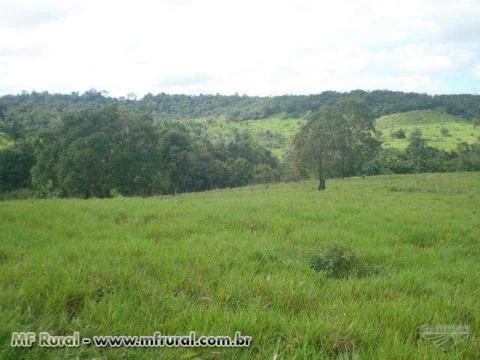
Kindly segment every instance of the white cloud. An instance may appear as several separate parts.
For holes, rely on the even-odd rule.
[[[406,0],[400,3],[389,0],[340,0],[335,2],[300,0],[244,0],[240,1],[204,0],[125,1],[101,0],[11,0],[0,4],[0,69],[1,93],[14,93],[24,90],[83,91],[93,87],[119,96],[132,92],[142,95],[148,92],[213,93],[242,93],[265,95],[288,93],[316,93],[326,90],[338,90],[386,88],[411,91],[448,92],[448,88],[440,79],[451,71],[471,68],[480,60],[480,47],[477,40],[480,36],[480,7],[477,0],[459,0],[454,3],[444,0]]]
[[[480,79],[480,64],[476,66],[475,70],[475,74],[478,79]]]

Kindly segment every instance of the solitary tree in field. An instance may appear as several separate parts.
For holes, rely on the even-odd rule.
[[[297,135],[294,142],[300,164],[305,165],[317,174],[319,182],[319,190],[325,189],[325,184],[327,163],[332,159],[333,152],[335,148],[335,142],[333,138],[334,128],[334,124],[336,115],[332,106],[324,109],[311,119],[301,129]]]
[[[317,175],[319,182],[319,190],[325,189],[326,176],[351,176],[360,173],[363,163],[373,157],[380,146],[380,142],[375,137],[374,116],[366,104],[358,100],[348,99],[339,102],[333,106],[326,107],[313,115],[296,136],[294,143],[300,164],[305,165]]]

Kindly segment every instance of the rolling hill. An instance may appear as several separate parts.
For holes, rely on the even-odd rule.
[[[408,137],[413,130],[417,128],[421,130],[431,146],[445,150],[454,150],[459,142],[474,143],[480,136],[480,127],[465,119],[433,110],[418,110],[382,116],[376,120],[376,127],[380,132],[384,147],[390,147],[404,149],[408,144]],[[291,145],[294,135],[306,121],[304,118],[285,118],[277,117],[240,121],[230,121],[221,116],[190,119],[181,119],[175,120],[191,127],[193,131],[214,141],[231,137],[237,131],[250,133],[263,145],[272,151],[275,156],[282,158]],[[4,134],[0,132],[0,149],[10,146],[13,142]],[[392,137],[392,133],[401,129],[405,132],[407,138],[401,139]]]
[[[417,128],[422,130],[423,134],[428,140],[430,145],[437,148],[447,150],[453,150],[461,142],[471,143],[476,141],[480,135],[480,127],[476,126],[470,121],[444,113],[431,110],[421,110],[402,113],[398,113],[381,117],[377,120],[376,124],[377,130],[381,131],[385,147],[393,147],[403,149],[408,145],[408,137],[413,130]],[[400,130],[403,129],[407,137],[403,139],[392,138],[392,132]]]
[[[381,133],[381,138],[384,142],[384,147],[391,147],[403,149],[408,145],[408,138],[411,132],[417,128],[421,130],[431,146],[445,150],[454,150],[459,142],[474,143],[480,135],[480,127],[474,126],[473,122],[448,114],[431,110],[419,110],[383,116],[377,119],[376,127]],[[268,148],[277,156],[282,157],[288,149],[295,134],[305,122],[305,118],[274,118],[240,121],[229,121],[222,117],[213,117],[188,120],[177,120],[192,125],[199,132],[213,140],[227,138],[232,135],[234,131],[247,131],[256,137],[260,143]],[[392,133],[401,129],[405,131],[406,139],[397,139],[392,137]]]
[[[277,157],[282,158],[290,146],[293,138],[296,133],[305,122],[304,118],[269,118],[253,120],[239,121],[229,121],[222,117],[213,117],[209,118],[204,118],[189,120],[177,120],[183,123],[187,122],[197,132],[213,141],[232,137],[235,131],[248,132],[254,136],[261,144],[270,150]]]

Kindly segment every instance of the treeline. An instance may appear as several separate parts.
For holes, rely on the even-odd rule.
[[[467,119],[480,119],[480,95],[432,95],[381,90],[369,91],[357,90],[345,93],[329,91],[314,95],[290,95],[270,97],[262,97],[211,95],[190,96],[190,95],[149,94],[138,100],[132,95],[127,98],[110,98],[107,93],[92,90],[85,93],[55,94],[33,92],[0,97],[0,130],[15,138],[23,131],[43,127],[63,113],[70,111],[95,108],[111,104],[121,104],[132,113],[149,116],[157,121],[175,119],[222,116],[232,121],[266,118],[276,116],[290,118],[302,117],[315,112],[326,106],[333,105],[344,98],[354,98],[364,101],[371,109],[375,117],[413,110],[434,109]]]
[[[194,118],[208,116],[224,116],[231,121],[241,121],[251,119],[259,119],[277,116],[288,118],[298,118],[315,112],[326,106],[333,105],[343,99],[354,98],[364,101],[371,109],[375,117],[406,111],[432,109],[438,110],[467,119],[480,118],[480,95],[435,95],[379,90],[369,92],[361,90],[356,90],[349,92],[340,92],[328,91],[314,95],[289,95],[270,97],[261,97],[210,95],[201,95],[197,96],[160,94],[156,95],[149,94],[131,105],[131,109],[152,115],[158,118]]]
[[[81,110],[67,113],[44,129],[31,133],[17,141],[15,146],[0,151],[0,192],[13,192],[23,189],[23,193],[40,197],[108,197],[120,194],[127,195],[147,196],[155,194],[170,194],[244,185],[254,182],[271,182],[278,179],[278,161],[264,148],[258,145],[250,135],[238,133],[230,139],[213,144],[206,139],[195,137],[189,129],[177,123],[166,123],[156,127],[150,117],[131,113],[116,105],[107,105],[101,108]]]

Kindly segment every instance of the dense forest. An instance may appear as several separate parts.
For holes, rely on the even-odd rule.
[[[476,123],[480,117],[480,95],[435,95],[382,91],[325,92],[317,95],[264,97],[209,95],[190,96],[186,95],[149,94],[138,100],[132,95],[126,98],[114,98],[103,92],[92,90],[82,94],[25,93],[0,97],[0,133],[6,135],[12,144],[0,150],[0,194],[16,197],[98,197],[166,194],[245,185],[251,183],[298,180],[314,175],[320,178],[324,188],[325,177],[439,171],[480,170],[480,143],[472,144],[461,143],[454,152],[431,148],[419,130],[409,136],[409,145],[405,151],[382,148],[374,127],[374,118],[383,115],[419,109],[433,109],[462,117]],[[237,132],[220,141],[213,141],[182,122],[172,120],[221,116],[231,122],[272,117],[305,118],[307,122],[297,135],[294,143],[285,158],[279,160],[249,134]]]

